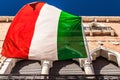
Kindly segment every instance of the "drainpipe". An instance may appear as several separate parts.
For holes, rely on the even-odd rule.
[[[84,66],[83,65],[85,72],[85,74],[92,74],[93,76],[94,72],[94,71],[91,58],[88,46],[87,40],[85,34],[85,30],[84,32],[83,27],[82,25],[82,30],[84,42],[86,50],[87,56],[88,56],[85,61]]]

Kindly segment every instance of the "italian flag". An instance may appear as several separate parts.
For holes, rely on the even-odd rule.
[[[59,9],[53,6],[43,2],[33,2],[35,3],[26,4],[18,13],[15,17],[11,24],[6,36],[2,49],[1,54],[9,58],[32,59],[30,60],[63,60],[75,58],[85,58],[87,57],[83,34],[82,30],[81,21],[81,17],[70,14]]]

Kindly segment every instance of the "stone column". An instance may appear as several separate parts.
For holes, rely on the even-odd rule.
[[[52,66],[52,61],[44,60],[45,61],[41,61],[42,65],[42,67],[41,74],[44,75],[49,75],[49,70]],[[49,77],[41,76],[41,79],[45,79]]]
[[[118,66],[120,67],[120,57],[117,57]]]
[[[78,62],[80,67],[83,68],[84,67],[85,59],[87,58],[78,58],[76,59],[72,59]]]
[[[114,30],[111,30],[111,36],[112,36],[116,35],[114,34]]]
[[[0,70],[0,74],[10,74],[10,73],[12,69],[15,65],[15,64],[17,61],[17,59],[7,58],[3,63]]]
[[[85,62],[84,66],[85,74],[94,74],[94,70],[92,64],[90,62],[86,61]]]
[[[94,75],[95,74],[94,71],[92,63],[91,63],[87,61],[85,61],[84,68],[85,74],[88,75]],[[85,77],[92,80],[94,80],[95,77],[93,76],[89,76],[91,77]]]

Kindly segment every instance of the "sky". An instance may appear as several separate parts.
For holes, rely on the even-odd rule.
[[[57,7],[65,11],[75,15],[82,16],[120,16],[120,0],[0,0],[0,16],[15,16],[18,11],[26,4],[31,2],[40,1],[47,2],[47,3]]]

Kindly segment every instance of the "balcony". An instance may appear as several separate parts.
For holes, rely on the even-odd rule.
[[[110,27],[103,27],[99,26],[101,27],[98,26],[96,27],[84,27],[85,32],[86,36],[115,36],[115,31]]]
[[[52,75],[47,75],[33,74],[21,74],[23,75],[19,74],[13,74],[15,75],[8,74],[4,75],[6,74],[2,75],[0,73],[0,80],[120,80],[120,75],[109,75],[105,74],[97,75],[83,75],[85,74],[81,75],[54,75],[56,74]],[[41,77],[43,77],[44,75],[45,79],[41,79]]]

